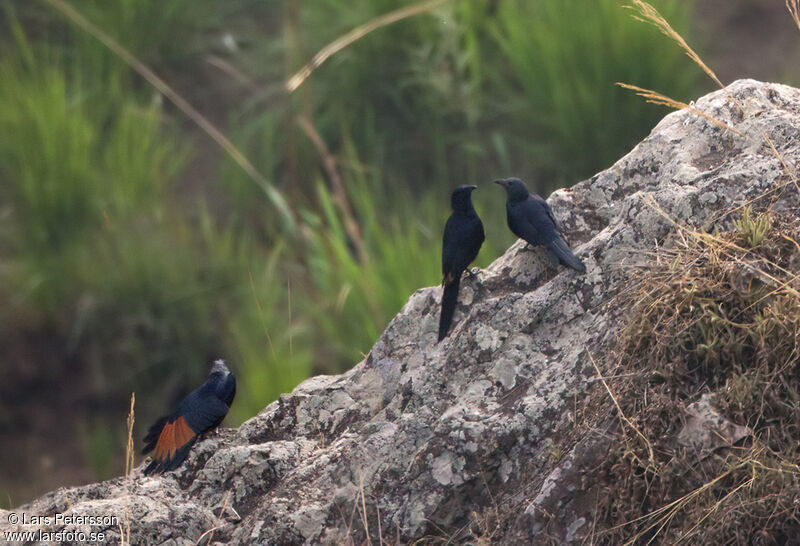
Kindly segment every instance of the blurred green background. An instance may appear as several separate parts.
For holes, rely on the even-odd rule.
[[[44,0],[0,0],[0,446],[0,506],[15,506],[48,489],[118,475],[124,467],[125,419],[131,392],[136,391],[136,436],[203,379],[213,358],[225,357],[238,377],[238,394],[226,424],[236,426],[311,374],[340,372],[357,363],[415,288],[439,283],[441,229],[449,211],[449,191],[458,184],[479,184],[474,200],[489,233],[477,265],[490,264],[514,239],[505,226],[503,193],[486,183],[499,176],[519,175],[542,195],[608,167],[648,133],[665,112],[614,86],[616,80],[631,83],[686,101],[714,88],[676,46],[652,27],[634,20],[619,0],[452,0],[431,12],[379,29],[334,56],[291,95],[283,83],[322,47],[354,27],[408,3],[397,0],[225,0],[71,0],[71,5],[166,81],[225,133],[285,199],[295,223],[291,225],[257,183],[179,110],[96,39],[73,25]],[[695,46],[707,43],[723,67],[709,63],[728,81],[737,76],[742,56],[712,45],[734,26],[711,1],[661,0],[652,3]],[[788,63],[758,66],[790,84],[793,74]]]

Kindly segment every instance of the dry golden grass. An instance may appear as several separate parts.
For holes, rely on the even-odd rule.
[[[371,546],[375,544],[379,546],[389,546],[403,544],[398,523],[394,530],[395,537],[384,536],[384,532],[379,502],[374,502],[375,513],[374,518],[377,528],[370,529],[370,520],[371,516],[366,498],[366,491],[363,473],[359,472],[359,481],[356,495],[352,502],[352,509],[348,518],[340,511],[345,533],[344,546]],[[360,523],[360,528],[355,526],[356,514]],[[377,543],[373,539],[373,534],[377,533]]]
[[[127,429],[126,455],[125,458],[125,477],[127,492],[124,509],[123,520],[120,524],[120,545],[130,544],[131,520],[129,510],[129,501],[131,492],[132,480],[132,474],[134,466],[134,448],[133,431],[135,420],[135,393],[131,393],[131,397],[129,413],[126,419]]]
[[[728,124],[703,112],[691,105],[671,98],[655,91],[646,89],[634,85],[618,82],[615,84],[626,89],[634,91],[637,95],[643,97],[649,103],[666,106],[678,110],[685,109],[692,113],[709,121],[715,125],[723,129],[728,130],[740,136],[746,136],[741,132]]]
[[[228,510],[234,511],[234,516],[239,517],[238,513],[230,506],[231,491],[227,491],[223,500],[223,503],[212,527],[201,534],[195,542],[195,546],[206,545],[212,544],[215,532],[225,526],[224,517]]]
[[[777,543],[800,532],[800,509],[794,499],[800,498],[800,457],[796,450],[796,432],[800,417],[800,232],[800,222],[794,216],[745,207],[726,231],[710,233],[670,221],[676,228],[672,239],[655,251],[649,264],[634,277],[635,288],[619,303],[630,310],[612,359],[622,372],[647,368],[647,374],[619,375],[612,396],[619,415],[636,426],[620,427],[620,438],[608,463],[608,494],[601,497],[599,536],[615,543],[737,543],[759,535],[764,544]],[[683,408],[704,393],[712,394],[715,408],[727,419],[750,430],[750,437],[701,457],[679,446],[676,437],[683,425]],[[654,202],[649,202],[660,213],[666,215]],[[635,440],[645,435],[647,442],[628,441]],[[651,454],[655,464],[645,463]]]
[[[587,348],[587,352],[599,379],[602,383],[617,411],[617,414],[622,424],[632,429],[642,441],[647,450],[648,457],[646,463],[637,458],[639,463],[646,468],[656,472],[657,470],[652,444],[648,438],[641,431],[626,415],[619,403],[618,398],[609,386],[594,358]],[[624,429],[623,425],[621,428]]]
[[[685,109],[692,113],[705,119],[721,128],[732,132],[753,142],[762,142],[766,144],[769,150],[781,163],[792,184],[800,191],[800,185],[798,181],[797,169],[791,165],[776,147],[768,134],[748,135],[734,128],[728,124],[698,109],[692,105],[671,98],[656,91],[646,89],[627,83],[617,82],[616,85],[634,91],[637,95],[642,97],[649,103],[660,105],[679,110]],[[664,34],[674,40],[698,66],[721,87],[724,87],[713,71],[659,13],[653,6],[642,0],[633,0],[633,6],[625,6],[635,11],[639,15],[633,15],[635,19],[653,24]],[[800,0],[785,0],[787,9],[800,30]],[[735,104],[739,103],[732,99]],[[743,206],[750,204],[746,202]]]
[[[696,64],[720,87],[725,87],[713,71],[706,65],[695,51],[691,48],[680,34],[674,30],[671,26],[655,8],[650,4],[642,0],[632,0],[633,6],[626,6],[635,12],[634,18],[643,22],[652,24],[664,34],[675,41]]]
[[[792,18],[799,30],[800,30],[800,0],[785,0],[786,6]]]
[[[643,528],[625,542],[625,546],[637,544],[649,537],[648,543],[653,542],[663,530],[674,523],[673,519],[683,512],[692,509],[692,504],[703,503],[702,497],[710,496],[714,499],[702,506],[697,518],[689,529],[678,533],[673,543],[678,544],[689,541],[690,538],[696,540],[702,524],[719,511],[723,509],[743,490],[757,486],[759,480],[773,473],[800,475],[800,469],[795,465],[784,465],[778,468],[765,465],[763,461],[765,453],[762,446],[749,451],[747,455],[718,475],[677,499],[645,515],[618,527],[640,523]],[[713,490],[719,487],[723,481],[733,479],[733,486],[725,486],[726,494],[714,496]]]

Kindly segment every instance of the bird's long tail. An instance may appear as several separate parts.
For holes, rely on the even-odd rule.
[[[448,276],[443,283],[443,292],[441,306],[441,311],[439,325],[438,341],[442,341],[447,335],[451,326],[457,302],[461,275],[460,274],[454,278]]]
[[[548,254],[550,255],[551,261],[554,261],[554,265],[558,265],[557,261],[560,261],[569,267],[581,273],[586,273],[586,268],[582,261],[574,255],[564,240],[560,236],[556,236],[554,240],[548,244]]]

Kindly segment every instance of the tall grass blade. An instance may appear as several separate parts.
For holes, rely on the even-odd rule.
[[[114,39],[87,19],[65,0],[44,0],[72,22],[99,41],[115,54],[166,97],[221,147],[261,188],[284,219],[285,225],[293,235],[296,229],[296,223],[294,213],[282,195],[229,139],[204,116],[154,72]]]
[[[307,117],[301,117],[298,122],[303,131],[312,143],[320,156],[332,187],[334,197],[345,218],[345,228],[355,247],[360,260],[369,259],[365,250],[363,236],[348,196],[342,177],[337,168],[337,162],[322,137]]]
[[[30,68],[34,66],[34,56],[30,45],[20,24],[13,6],[8,0],[5,0],[2,5],[3,11],[8,23],[9,29],[16,45],[20,52],[26,66]]]
[[[785,0],[786,6],[799,30],[800,30],[800,0]]]
[[[666,106],[677,110],[686,109],[692,113],[707,120],[721,128],[728,130],[740,136],[746,137],[745,134],[722,121],[699,110],[693,106],[671,98],[655,91],[646,89],[633,85],[620,82],[616,82],[617,86],[634,91],[639,96],[645,98],[648,103]]]
[[[690,47],[679,33],[673,29],[671,25],[664,18],[652,5],[642,0],[632,0],[633,6],[625,6],[639,14],[633,17],[640,21],[652,24],[664,34],[674,40],[697,65],[720,87],[725,87],[713,71],[706,65],[695,51]]]
[[[320,66],[331,57],[377,29],[390,25],[394,23],[432,10],[450,1],[451,0],[431,0],[404,7],[373,19],[355,28],[324,47],[316,53],[310,62],[303,67],[288,80],[285,85],[287,91],[291,93],[301,86],[306,79]]]

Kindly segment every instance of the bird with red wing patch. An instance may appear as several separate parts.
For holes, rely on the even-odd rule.
[[[220,424],[230,409],[236,390],[235,378],[222,360],[216,360],[205,382],[184,399],[173,414],[158,419],[150,428],[144,439],[145,446],[141,453],[146,454],[153,451],[153,459],[144,471],[146,475],[175,469],[184,461],[199,435],[215,428]]]

